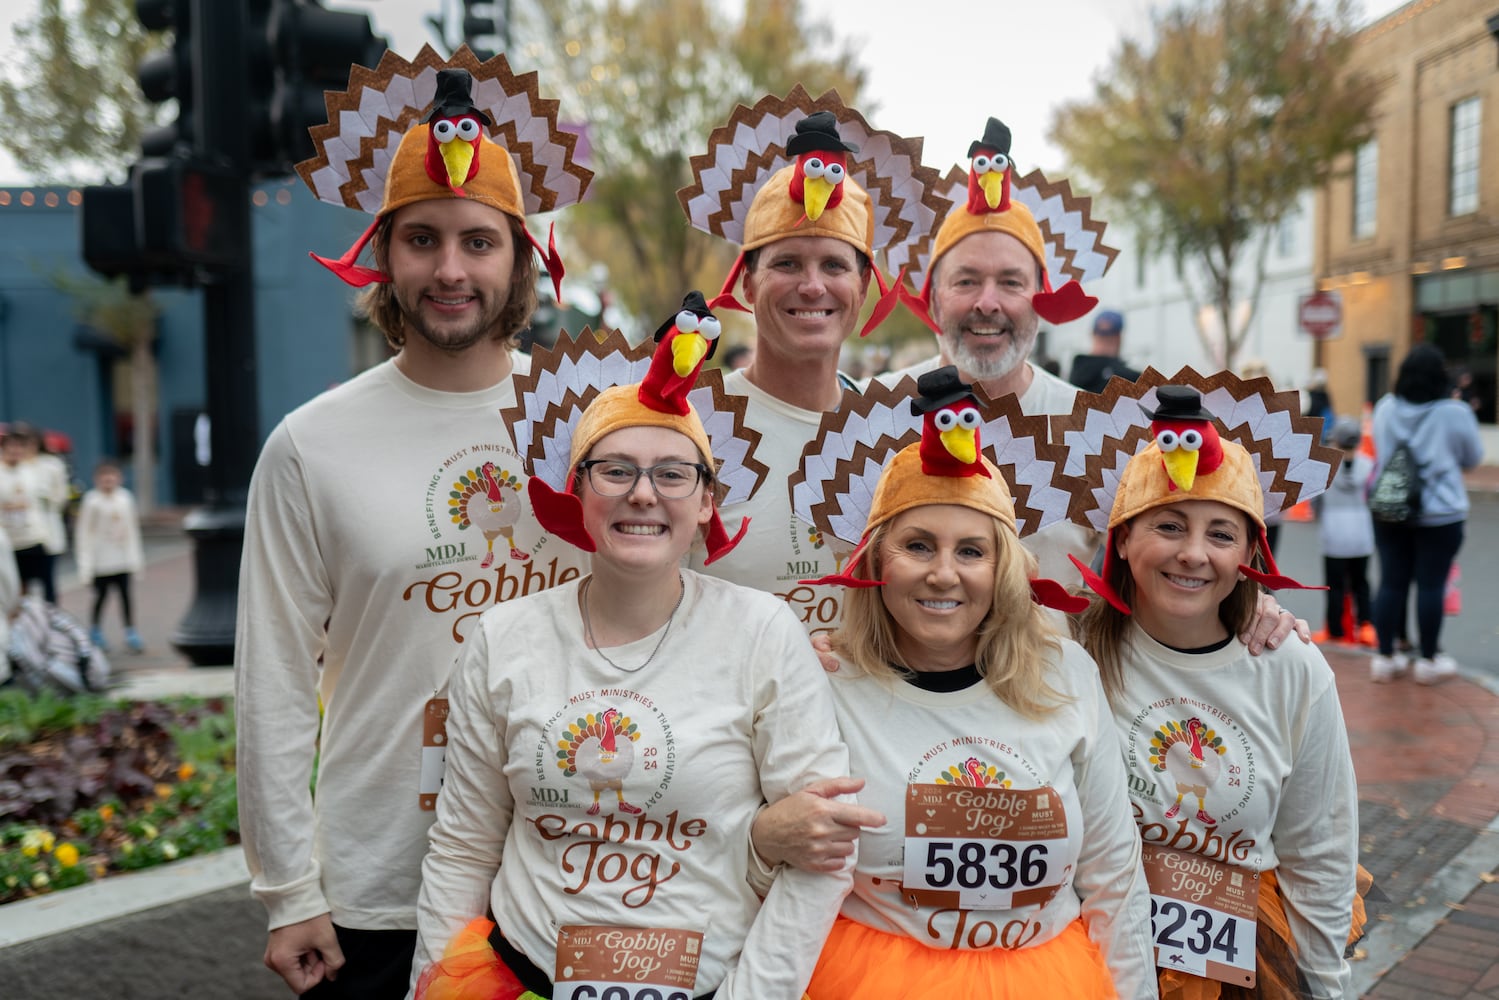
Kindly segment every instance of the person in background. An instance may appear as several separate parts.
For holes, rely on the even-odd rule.
[[[11,544],[4,528],[0,526],[0,684],[6,683],[14,675],[9,655],[10,645],[11,621],[19,610],[22,593],[22,587]]]
[[[1105,310],[1096,315],[1092,329],[1092,343],[1089,353],[1075,355],[1067,380],[1083,391],[1101,393],[1111,378],[1117,376],[1133,382],[1139,378],[1140,372],[1125,364],[1120,358],[1121,341],[1124,324],[1123,316],[1117,311]]]
[[[107,650],[102,625],[102,614],[110,590],[117,593],[124,625],[127,648],[134,653],[143,652],[144,644],[134,624],[131,596],[131,575],[143,569],[143,552],[138,510],[132,493],[122,485],[122,469],[113,459],[102,459],[96,466],[93,479],[94,486],[83,498],[76,525],[76,561],[80,583],[92,584],[94,592],[90,637],[95,646]]]
[[[1439,649],[1445,587],[1452,565],[1463,542],[1469,503],[1462,472],[1481,463],[1483,450],[1473,409],[1453,396],[1443,354],[1434,345],[1416,344],[1401,363],[1393,391],[1379,400],[1374,407],[1375,478],[1400,445],[1406,445],[1416,462],[1421,483],[1419,512],[1404,523],[1375,522],[1374,532],[1380,567],[1380,582],[1373,612],[1379,646],[1370,663],[1371,679],[1382,683],[1403,674],[1410,662],[1394,646],[1405,611],[1409,586],[1415,582],[1419,654],[1413,665],[1414,680],[1427,685],[1455,676],[1458,664]]]
[[[724,353],[721,365],[726,371],[739,371],[747,368],[754,362],[754,344],[735,344],[727,349]]]
[[[1336,421],[1336,412],[1329,395],[1327,373],[1324,368],[1316,368],[1306,384],[1306,400],[1303,412],[1307,415],[1323,419],[1323,442],[1328,440]]]
[[[1358,451],[1362,436],[1359,421],[1346,417],[1335,421],[1327,441],[1343,453],[1342,460],[1326,493],[1312,501],[1317,517],[1327,592],[1325,626],[1312,636],[1315,643],[1348,641],[1371,647],[1377,645],[1367,565],[1374,552],[1374,528],[1367,504],[1367,489],[1373,470],[1373,461]],[[1344,632],[1345,605],[1350,599],[1353,606],[1353,634]]]
[[[45,603],[55,604],[57,596],[53,574],[53,558],[47,548],[52,542],[52,528],[47,514],[56,487],[44,467],[39,467],[33,459],[40,447],[39,433],[29,424],[18,422],[9,426],[0,437],[0,529],[8,533],[23,590],[31,583],[39,583]]]

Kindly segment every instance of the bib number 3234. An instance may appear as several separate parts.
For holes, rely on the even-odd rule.
[[[1259,882],[1254,872],[1194,854],[1187,854],[1146,844],[1142,848],[1142,859],[1151,894],[1151,914],[1157,966],[1247,988],[1255,986],[1256,941]]]

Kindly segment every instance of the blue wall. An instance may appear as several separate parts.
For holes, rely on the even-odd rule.
[[[90,274],[80,258],[77,194],[70,188],[0,188],[0,422],[23,420],[72,436],[74,474],[85,483],[95,460],[113,450],[112,430],[96,354],[73,343],[80,320],[73,300],[54,285],[53,276],[62,273],[80,279]],[[352,290],[306,256],[308,249],[337,258],[371,220],[364,214],[319,202],[299,182],[274,182],[257,189],[253,206],[261,441],[285,413],[352,373]],[[165,505],[180,501],[173,490],[175,463],[193,463],[193,453],[176,454],[171,435],[172,414],[204,408],[204,363],[201,297],[196,291],[157,289],[153,294],[162,308],[158,342],[158,500]]]

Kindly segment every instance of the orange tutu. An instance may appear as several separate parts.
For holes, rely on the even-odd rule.
[[[1297,965],[1297,955],[1274,870],[1260,873],[1256,945],[1256,985],[1252,990],[1172,970],[1157,970],[1161,1000],[1295,1000],[1310,995],[1309,986]],[[1351,945],[1362,937],[1367,918],[1364,899],[1372,884],[1372,875],[1360,865],[1357,869],[1355,898],[1352,907],[1352,928],[1347,942]]]
[[[487,939],[495,926],[492,920],[480,917],[474,919],[449,941],[442,959],[423,970],[415,991],[416,1000],[526,1000],[537,996],[527,991],[514,974],[500,959]]]
[[[974,1000],[1022,1000],[1050,996],[1081,1000],[1112,1000],[1117,994],[1098,947],[1090,940],[1080,919],[1071,923],[1060,935],[1040,946],[1018,949],[933,949],[907,936],[887,933],[840,916],[829,934],[806,995],[813,1000],[951,1000],[957,996]]]

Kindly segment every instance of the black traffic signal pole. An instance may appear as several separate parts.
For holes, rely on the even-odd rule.
[[[144,157],[133,165],[129,185],[86,188],[80,213],[80,235],[85,263],[106,277],[127,276],[133,289],[176,284],[203,289],[206,410],[212,425],[206,506],[190,513],[185,526],[195,543],[196,588],[193,603],[170,641],[196,665],[225,665],[233,660],[238,582],[249,483],[259,444],[250,191],[252,177],[285,175],[293,163],[311,155],[307,129],[323,119],[321,91],[344,84],[349,64],[376,65],[385,46],[364,14],[326,10],[318,0],[137,0],[137,17],[148,30],[175,29],[173,49],[147,59],[139,70],[144,95],[152,101],[179,100],[178,119],[142,141]]]
[[[210,420],[211,448],[206,505],[189,513],[184,527],[195,543],[196,586],[193,602],[170,642],[197,666],[229,665],[233,660],[238,583],[248,487],[259,443],[255,335],[253,254],[246,246],[238,264],[206,273],[203,288],[206,410]],[[246,36],[246,0],[192,0],[194,134],[200,155],[225,170],[223,197],[214,200],[213,211],[237,214],[225,228],[248,239],[250,231],[250,186]]]

